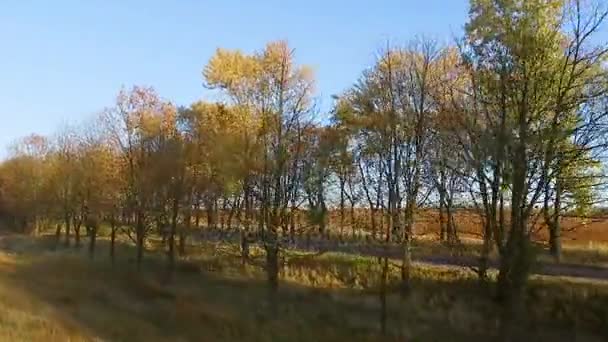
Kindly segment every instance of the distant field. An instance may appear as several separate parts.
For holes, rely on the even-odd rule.
[[[595,244],[605,244],[608,249],[608,215],[599,213],[588,217],[564,216],[561,221],[562,229],[562,237],[564,244],[593,246]],[[481,217],[473,210],[467,209],[457,209],[454,215],[454,219],[460,236],[469,239],[481,238],[483,229]],[[421,209],[416,212],[414,228],[414,233],[418,236],[438,237],[440,230],[438,209]],[[345,219],[343,233],[352,236],[353,226],[357,232],[369,234],[371,225],[370,213],[369,209],[355,208],[354,213],[354,222],[351,222],[350,208],[345,210]],[[548,241],[548,233],[541,216],[534,222],[533,237],[536,241]],[[340,214],[338,210],[330,211],[327,227],[337,235],[340,231]],[[298,226],[309,226],[306,220],[306,214],[305,210],[300,210],[297,216]],[[377,212],[376,220],[379,231],[382,223],[386,229],[386,220]],[[220,212],[217,221],[218,227],[223,219],[227,227],[228,215]],[[203,212],[202,226],[206,224]],[[233,218],[233,226],[237,220]]]
[[[587,218],[568,216],[562,217],[562,236],[564,243],[574,245],[592,245],[595,243],[608,244],[608,217],[602,214],[598,214]],[[458,209],[454,215],[455,222],[461,236],[468,238],[480,238],[482,233],[482,222],[480,216],[472,210]],[[422,209],[417,211],[414,229],[416,235],[438,236],[440,230],[438,210],[434,209]],[[355,226],[359,228],[366,227],[370,227],[369,209],[355,209]],[[536,222],[533,237],[539,241],[546,241],[548,238],[547,231],[543,223],[542,216]],[[338,230],[340,219],[339,212],[334,210],[330,214],[330,225],[334,230]],[[346,226],[344,232],[351,233],[351,228],[349,211],[347,209],[346,214]],[[381,223],[381,218],[378,214],[377,222]]]
[[[597,217],[582,218],[570,216],[566,216],[562,218],[562,236],[564,243],[573,244],[608,243],[608,217],[597,216]],[[482,229],[482,223],[480,217],[475,213],[471,211],[457,211],[455,215],[455,221],[461,233],[471,236],[480,236]],[[439,230],[439,225],[438,212],[434,210],[424,210],[419,213],[419,218],[416,222],[416,232],[424,234],[436,234]],[[535,227],[534,237],[539,240],[548,240],[548,235],[541,217],[539,218]]]

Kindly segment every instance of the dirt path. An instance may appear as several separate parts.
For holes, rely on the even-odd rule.
[[[537,262],[533,268],[532,273],[537,275],[556,276],[560,276],[591,279],[608,281],[608,268],[598,266],[562,263],[558,264],[557,263]],[[387,256],[391,258],[397,259],[401,258],[402,253],[399,246],[378,246],[327,244],[319,248],[309,248],[309,250],[316,250],[347,253],[378,257],[382,257]],[[413,256],[413,261],[418,263],[469,268],[478,267],[479,261],[476,257],[468,256],[434,255],[423,255],[421,256]],[[490,268],[494,269],[498,269],[498,262],[495,260],[490,260]],[[295,248],[307,250],[301,245]]]
[[[383,257],[387,256],[394,259],[400,259],[402,254],[400,247],[396,245],[388,245],[390,246],[355,243],[341,243],[337,241],[317,239],[311,239],[308,241],[299,238],[293,243],[286,244],[286,247],[290,249],[319,252],[336,252],[357,255],[377,257]],[[532,269],[532,274],[550,276],[557,276],[579,278],[608,281],[608,268],[599,266],[576,264],[561,263],[537,262]],[[434,265],[449,266],[468,268],[474,268],[479,265],[479,261],[476,257],[470,256],[436,255],[413,255],[413,261],[417,263]],[[216,241],[223,240],[238,243],[239,239],[238,234],[229,234],[218,236],[206,233],[200,235],[198,239]],[[498,263],[496,259],[489,262],[491,269],[498,269]]]
[[[560,263],[561,264],[541,262],[537,262],[531,272],[536,275],[555,276],[581,278],[608,281],[608,268],[597,266]],[[479,262],[473,258],[469,257],[441,256],[424,256],[413,259],[417,262],[438,265],[468,267],[477,267]],[[490,263],[490,267],[493,269],[498,269],[498,263],[493,259]]]

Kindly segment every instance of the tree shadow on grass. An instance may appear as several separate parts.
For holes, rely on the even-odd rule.
[[[136,271],[133,246],[122,242],[116,248],[116,261],[113,267],[108,257],[108,244],[100,240],[94,261],[88,260],[86,248],[55,248],[54,240],[42,237],[38,239],[15,237],[15,241],[2,240],[3,249],[17,254],[19,260],[10,274],[5,274],[2,280],[21,288],[37,300],[51,307],[61,319],[68,322],[88,336],[110,341],[236,341],[337,341],[468,340],[472,338],[497,339],[498,310],[475,281],[448,269],[420,269],[415,272],[412,294],[404,301],[391,292],[387,296],[388,333],[384,336],[379,330],[380,306],[376,289],[377,267],[372,259],[334,258],[304,258],[287,260],[280,289],[277,295],[278,312],[270,310],[268,290],[263,280],[263,271],[254,267],[241,265],[238,257],[215,250],[180,261],[172,281],[166,282],[166,264],[162,253],[147,253],[141,272]],[[557,314],[551,313],[554,297],[545,287],[532,292],[536,305],[542,306],[531,313],[541,316],[549,313],[559,318],[553,325],[533,317],[534,326],[530,333],[534,337],[560,338],[592,335],[602,322],[596,318],[607,312],[597,304],[590,312],[584,311],[589,302],[582,300],[578,292],[562,289],[559,295],[566,304]],[[570,315],[584,313],[594,323],[580,328],[580,321]],[[599,303],[608,303],[605,294],[594,297],[587,291],[587,297]],[[394,281],[395,271],[389,280]],[[360,287],[356,290],[343,287]]]

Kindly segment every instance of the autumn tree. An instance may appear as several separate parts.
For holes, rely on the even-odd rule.
[[[302,178],[303,182],[302,187],[306,197],[309,222],[318,228],[318,232],[322,237],[327,233],[326,228],[328,220],[328,205],[327,200],[329,183],[329,179],[331,175],[331,161],[334,138],[332,128],[315,127],[311,127],[303,132],[305,153],[301,166]],[[341,210],[343,215],[343,197],[341,197]],[[344,196],[343,191],[340,195]],[[342,226],[343,228],[343,221],[341,221]]]
[[[155,208],[156,194],[157,189],[154,182],[157,171],[155,163],[155,155],[164,139],[163,133],[172,125],[171,121],[175,116],[175,108],[170,104],[162,100],[152,88],[134,86],[130,91],[124,89],[117,95],[116,105],[105,112],[105,121],[112,144],[112,148],[119,152],[121,159],[120,168],[122,177],[127,181],[123,190],[126,216],[133,219],[134,224],[130,225],[130,230],[136,236],[128,235],[135,241],[137,253],[136,257],[138,269],[141,265],[146,237],[153,225],[153,213]]]
[[[298,153],[293,154],[289,151],[299,151],[292,146],[298,142],[298,133],[304,128],[306,117],[311,112],[313,83],[312,75],[309,68],[295,65],[292,51],[286,42],[273,42],[268,44],[264,50],[248,55],[241,52],[218,49],[205,68],[203,74],[209,87],[220,89],[224,92],[233,104],[247,110],[259,124],[259,128],[255,133],[255,138],[260,147],[260,172],[256,175],[259,209],[258,221],[267,256],[266,267],[271,294],[278,288],[279,256],[279,230],[289,218],[289,205],[294,192],[290,191],[295,186],[296,178],[290,177],[289,166],[293,164],[293,157],[298,158]]]
[[[580,1],[560,1],[548,2],[540,1],[471,1],[470,22],[466,26],[468,43],[465,62],[472,75],[471,79],[473,102],[469,109],[473,116],[467,120],[470,142],[478,146],[470,150],[471,162],[475,166],[481,194],[501,260],[498,281],[499,298],[504,299],[508,322],[521,315],[526,282],[531,266],[530,229],[536,204],[541,200],[548,184],[559,178],[561,167],[555,167],[557,161],[562,162],[568,154],[560,151],[559,144],[568,141],[574,133],[588,128],[596,133],[604,114],[591,105],[605,94],[603,60],[607,49],[594,47],[590,40],[605,17],[605,12],[596,7],[586,13]],[[592,140],[573,149],[575,157],[597,145]],[[504,202],[509,199],[509,221],[505,219]]]
[[[419,40],[414,42],[407,48],[387,48],[379,57],[375,65],[364,73],[359,82],[342,97],[338,113],[340,120],[351,126],[359,137],[358,143],[364,145],[360,150],[372,155],[376,155],[384,173],[378,176],[386,181],[388,217],[390,221],[386,236],[387,242],[392,232],[399,235],[403,247],[402,269],[402,288],[404,294],[408,291],[411,265],[411,243],[415,214],[422,186],[423,166],[426,156],[424,152],[427,142],[431,116],[435,109],[430,95],[433,84],[439,50],[432,41]],[[378,196],[383,192],[377,191]]]
[[[31,232],[36,230],[42,222],[51,212],[51,201],[46,191],[48,182],[47,173],[48,165],[47,161],[50,151],[50,143],[46,137],[33,134],[14,143],[10,149],[10,157],[0,165],[0,186],[2,193],[2,210],[8,218],[10,226],[20,232]]]

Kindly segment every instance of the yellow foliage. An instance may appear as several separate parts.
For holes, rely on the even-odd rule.
[[[223,89],[237,106],[245,106],[257,114],[280,109],[276,106],[282,106],[283,111],[292,112],[302,111],[310,105],[312,93],[314,89],[314,74],[311,68],[307,66],[295,66],[293,58],[293,54],[286,41],[269,42],[264,50],[250,54],[245,54],[238,50],[217,49],[215,53],[203,70],[203,76],[208,87]]]

